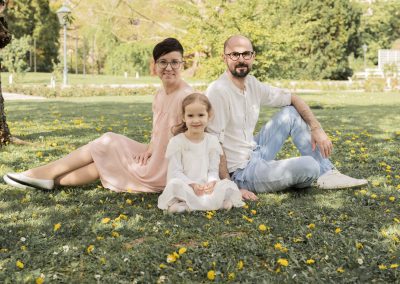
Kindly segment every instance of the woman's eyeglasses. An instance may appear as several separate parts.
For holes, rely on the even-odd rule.
[[[157,66],[162,69],[165,69],[170,65],[172,69],[177,69],[185,62],[183,61],[174,60],[169,62],[165,60],[160,60],[156,62]]]

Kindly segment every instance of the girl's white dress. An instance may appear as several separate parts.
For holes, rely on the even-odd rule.
[[[239,207],[244,205],[241,198],[241,194],[235,183],[227,179],[219,180],[219,166],[222,149],[216,137],[206,133],[204,139],[198,143],[192,142],[182,133],[170,139],[166,152],[166,157],[168,160],[167,185],[158,200],[158,207],[161,209],[166,209],[177,202],[185,202],[190,210],[216,210],[222,208],[225,201],[231,201],[234,207]],[[193,183],[204,184],[213,181],[217,181],[214,190],[211,194],[205,194],[198,197],[189,185]]]

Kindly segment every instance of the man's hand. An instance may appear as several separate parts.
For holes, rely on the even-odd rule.
[[[331,141],[327,135],[322,128],[317,128],[311,130],[312,151],[315,151],[317,145],[319,149],[321,153],[321,154],[324,158],[328,158],[332,153],[333,149],[333,145]]]
[[[242,195],[242,199],[245,200],[257,201],[258,199],[258,197],[252,192],[246,189],[240,189],[240,191]]]

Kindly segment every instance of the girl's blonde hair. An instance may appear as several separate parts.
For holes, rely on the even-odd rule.
[[[200,93],[193,93],[183,98],[181,109],[183,118],[185,114],[185,110],[186,106],[198,101],[206,106],[207,114],[208,112],[209,117],[211,117],[212,113],[212,107],[210,102],[206,96],[204,94]],[[185,122],[183,120],[181,123],[172,127],[171,132],[175,135],[185,132],[188,129]]]

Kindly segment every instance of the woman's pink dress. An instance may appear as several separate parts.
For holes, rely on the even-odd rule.
[[[169,139],[172,137],[171,128],[181,122],[181,104],[183,99],[193,91],[191,87],[187,86],[184,88],[167,96],[162,89],[155,95],[152,106],[153,116],[153,126],[151,142],[153,147],[152,155],[147,164],[143,166],[135,162],[134,155],[144,152],[147,148],[147,144],[140,143],[121,135],[110,132],[103,135],[99,138],[89,143],[92,157],[99,173],[101,182],[104,187],[117,192],[161,192],[166,185],[167,165],[165,154]]]

